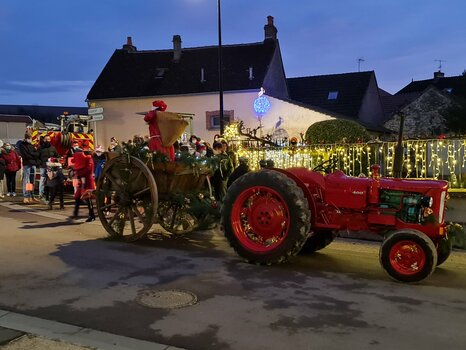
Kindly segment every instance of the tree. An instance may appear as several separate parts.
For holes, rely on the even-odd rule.
[[[334,119],[314,123],[307,129],[305,137],[306,141],[311,144],[320,143],[338,143],[345,142],[352,143],[361,141],[364,142],[370,139],[369,133],[360,125],[354,121],[339,119]]]

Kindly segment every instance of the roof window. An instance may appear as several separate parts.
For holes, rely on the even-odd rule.
[[[328,100],[336,100],[338,96],[338,91],[330,91],[328,94]]]

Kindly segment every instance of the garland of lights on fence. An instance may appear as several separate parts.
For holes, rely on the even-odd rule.
[[[393,166],[396,142],[374,142],[351,144],[322,144],[275,147],[257,147],[258,143],[253,143],[240,139],[235,127],[226,127],[225,136],[236,151],[237,156],[248,158],[250,169],[255,170],[259,168],[259,161],[263,159],[272,159],[276,168],[305,167],[311,169],[323,162],[332,158],[336,158],[339,169],[352,176],[371,176],[371,164],[380,164],[382,176],[393,176]],[[466,183],[466,154],[466,139],[431,139],[429,140],[407,140],[403,142],[404,150],[403,169],[403,176],[407,178],[428,178],[449,180],[451,187],[466,187],[463,177]]]

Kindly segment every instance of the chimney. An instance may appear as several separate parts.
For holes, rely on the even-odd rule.
[[[179,62],[181,58],[181,39],[180,35],[174,35],[173,38],[173,61],[175,62]]]
[[[132,37],[128,36],[127,39],[127,43],[122,46],[122,49],[127,51],[128,52],[138,51],[137,50],[137,48],[133,45],[132,41]]]
[[[274,17],[272,16],[267,16],[267,24],[264,26],[265,38],[264,40],[272,39],[273,40],[277,40],[277,29],[274,25],[273,20],[274,22]]]
[[[249,67],[248,71],[249,75],[249,80],[253,80],[254,78],[253,71],[253,67]]]
[[[434,79],[437,79],[442,78],[446,75],[444,73],[439,70],[440,71],[434,72]]]

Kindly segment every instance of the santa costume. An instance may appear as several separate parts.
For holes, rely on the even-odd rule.
[[[163,146],[160,133],[160,130],[157,123],[157,111],[166,111],[167,105],[163,102],[165,101],[157,100],[152,103],[153,107],[151,111],[147,112],[143,120],[149,124],[149,131],[150,137],[148,146],[150,151],[154,151],[159,152],[166,154],[171,161],[175,161],[175,154],[173,145],[168,147]]]

